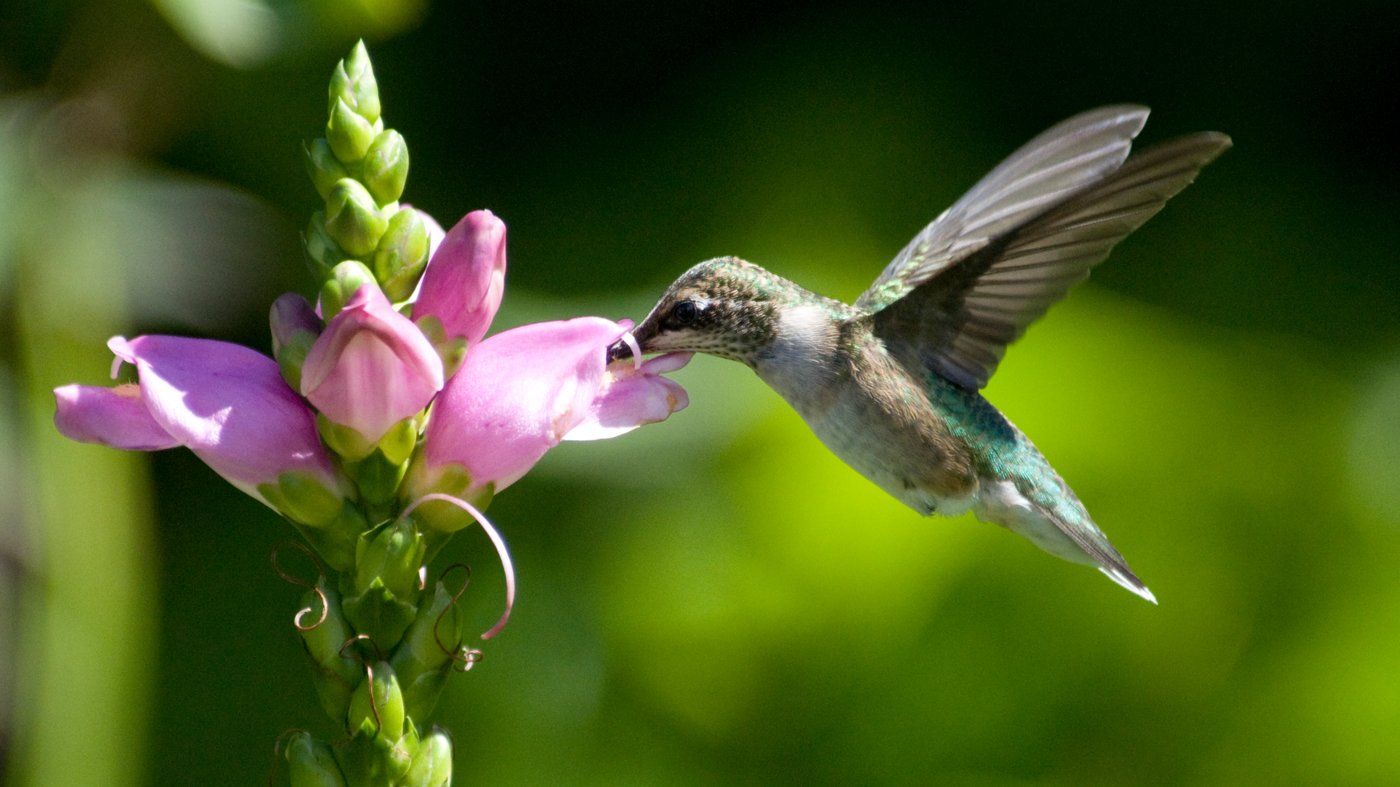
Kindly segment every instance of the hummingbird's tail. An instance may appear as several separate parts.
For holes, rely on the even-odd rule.
[[[1035,480],[1025,477],[1002,480],[983,479],[972,511],[979,519],[1001,525],[1025,537],[1045,551],[1072,562],[1094,566],[1120,586],[1155,604],[1157,599],[1131,569],[1118,551],[1092,520],[1075,495],[1026,440],[1038,463],[1040,472]]]

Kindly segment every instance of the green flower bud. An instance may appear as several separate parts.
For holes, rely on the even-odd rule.
[[[274,302],[270,314],[270,324],[273,341],[273,354],[278,363],[282,377],[295,391],[300,389],[301,368],[307,355],[325,325],[304,298],[294,293],[287,293]]]
[[[374,255],[373,262],[374,272],[390,302],[402,302],[411,296],[428,262],[429,242],[427,227],[416,209],[405,207],[393,215]]]
[[[405,141],[397,131],[390,129],[378,134],[367,150],[362,166],[362,181],[381,207],[397,201],[403,192],[409,168],[409,155]]]
[[[403,692],[406,715],[414,719],[426,719],[432,712],[454,664],[449,653],[443,649],[458,647],[461,641],[461,614],[442,582],[437,582],[432,603],[421,605],[418,614],[391,658],[391,664],[399,677]]]
[[[428,545],[411,521],[400,520],[363,533],[357,542],[354,573],[347,596],[344,601],[345,614],[358,632],[369,635],[385,652],[396,646],[417,614],[419,571]]]
[[[347,260],[335,266],[331,272],[331,276],[322,286],[320,294],[323,319],[329,321],[339,314],[346,304],[363,285],[368,284],[377,285],[372,272],[362,263],[354,260]]]
[[[381,129],[375,127],[375,123],[364,118],[342,100],[337,100],[333,105],[326,127],[325,137],[336,158],[346,166],[355,166],[362,161],[371,144]]]
[[[329,89],[329,111],[333,111],[337,101],[343,101],[358,114],[371,123],[379,119],[381,111],[377,83],[367,51],[361,40],[352,50],[348,57],[338,63],[331,77]]]
[[[443,362],[445,379],[450,379],[460,367],[465,358],[468,348],[465,337],[457,337],[451,340],[447,340],[445,328],[438,317],[434,315],[427,315],[415,321],[420,330],[434,347]]]
[[[379,211],[368,191],[357,181],[345,177],[334,185],[327,200],[326,232],[351,257],[364,257],[372,253],[377,247],[388,226],[388,218]]]
[[[309,733],[299,732],[290,737],[285,753],[289,766],[289,779],[292,787],[346,787],[346,782],[335,759],[332,750],[328,745],[313,738]]]
[[[374,531],[368,531],[362,534],[357,545],[356,555],[355,588],[360,591],[368,588],[376,578],[382,579],[384,586],[398,598],[410,601],[416,600],[418,592],[419,572],[425,547],[421,537],[410,522],[389,523]],[[381,641],[381,646],[390,645]]]
[[[401,787],[445,787],[451,783],[452,769],[452,748],[450,736],[441,727],[434,727],[433,732],[419,743],[417,753],[408,772],[400,783]]]
[[[303,146],[308,173],[320,197],[324,200],[336,182],[343,178],[349,177],[349,173],[339,159],[337,159],[327,139],[319,138],[312,142]]]
[[[363,500],[373,505],[382,505],[394,499],[404,474],[406,462],[393,462],[381,449],[376,449],[368,457],[345,467],[346,473],[356,482]],[[413,429],[412,419],[406,419],[390,431],[402,431],[402,427]]]
[[[323,579],[318,585],[326,600],[325,618],[315,625],[321,616],[321,599],[316,593],[309,591],[303,596],[303,605],[309,610],[297,621],[306,653],[312,664],[313,678],[322,707],[333,720],[345,718],[353,690],[363,678],[364,668],[359,661],[341,656],[343,645],[355,635],[344,617],[340,594]]]
[[[323,282],[330,278],[333,268],[348,258],[345,253],[326,231],[326,217],[324,211],[317,211],[313,215],[306,231],[303,235],[303,241],[307,254],[308,265],[317,282]]]
[[[348,729],[358,732],[371,730],[391,742],[397,742],[403,735],[405,718],[402,695],[396,675],[388,663],[380,660],[370,670],[372,677],[361,682],[352,695],[347,717]],[[371,690],[374,694],[371,703]]]

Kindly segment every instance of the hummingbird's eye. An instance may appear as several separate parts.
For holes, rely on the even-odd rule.
[[[669,330],[680,330],[688,327],[694,323],[701,310],[695,301],[686,299],[676,303],[667,314],[664,323],[664,327]]]

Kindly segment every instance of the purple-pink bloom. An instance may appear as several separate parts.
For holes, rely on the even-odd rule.
[[[449,231],[437,247],[425,271],[413,312],[415,320],[431,315],[441,321],[448,340],[464,336],[469,347],[475,346],[486,333],[501,303],[506,269],[506,225],[488,210],[479,210],[468,214]]]
[[[606,364],[606,348],[627,332],[628,326],[594,316],[564,321],[530,324],[492,336],[470,351],[463,366],[440,394],[425,434],[425,458],[429,474],[449,464],[463,465],[470,473],[472,491],[491,483],[497,492],[520,478],[551,448],[566,438],[593,439],[617,435],[643,424],[660,420],[689,403],[681,386],[656,375],[680,367],[689,356],[653,361],[654,367],[610,372]]]
[[[301,371],[301,392],[331,422],[353,428],[371,442],[377,442],[395,424],[423,409],[444,385],[442,360],[421,331],[410,320],[396,311],[378,288],[370,284],[360,287],[339,313],[331,319],[307,355]]]
[[[257,490],[259,484],[275,483],[283,472],[307,473],[331,491],[342,488],[317,432],[314,412],[282,381],[276,361],[247,348],[224,342],[149,334],[130,340],[114,336],[107,344],[118,357],[113,374],[122,361],[134,364],[138,369],[139,387],[128,384],[111,388],[69,385],[54,390],[58,406],[54,423],[70,439],[130,450],[156,450],[184,444],[218,473],[246,493],[268,503]]]

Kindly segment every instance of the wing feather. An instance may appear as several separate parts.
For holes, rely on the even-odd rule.
[[[1007,347],[1110,253],[1112,247],[1154,215],[1204,167],[1232,144],[1226,135],[1206,131],[1172,140],[1129,158],[1115,169],[1094,173],[1073,190],[1046,201],[1041,193],[1025,199],[1002,190],[986,194],[982,184],[955,206],[920,235],[895,261],[906,268],[893,279],[875,284],[857,304],[872,310],[876,333],[890,345],[918,355],[927,368],[966,388],[982,388],[992,376]],[[960,218],[959,227],[978,226],[972,237],[943,237],[949,217],[965,202],[978,208],[977,214]],[[941,255],[916,253],[936,235],[945,250]],[[1023,173],[1004,183],[1040,183],[1031,173]],[[1008,208],[1033,204],[1040,210],[1016,213]],[[898,286],[903,284],[902,295],[879,306]],[[1020,223],[1007,227],[1007,216],[1020,216]],[[982,235],[991,226],[1000,229],[997,236]]]
[[[1070,194],[1118,168],[1128,155],[1131,143],[1147,119],[1148,108],[1134,105],[1115,105],[1092,110],[1070,118],[1035,137],[1002,162],[910,242],[885,269],[854,306],[871,313],[891,304],[961,257],[1066,198]]]

